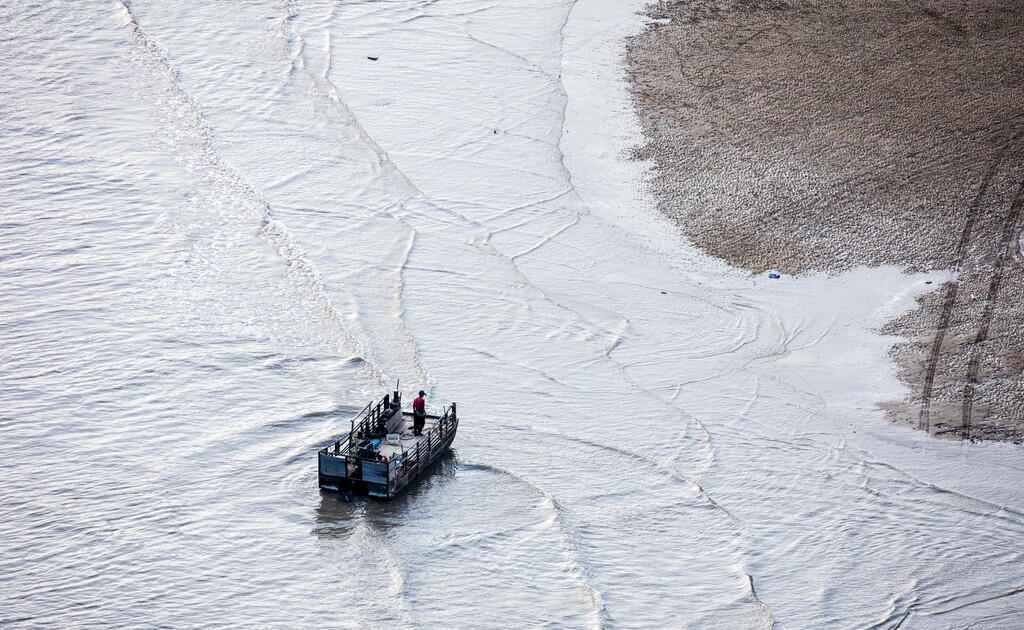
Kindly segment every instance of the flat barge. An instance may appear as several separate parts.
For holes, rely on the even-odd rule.
[[[413,412],[402,411],[400,391],[396,391],[377,402],[369,404],[352,419],[351,431],[346,435],[318,452],[319,486],[324,489],[348,493],[353,492],[381,498],[392,498],[440,458],[451,445],[457,432],[458,422],[455,402],[445,408],[440,415],[427,414],[421,436],[415,436],[413,429]]]

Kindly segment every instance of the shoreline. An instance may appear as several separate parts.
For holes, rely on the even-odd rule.
[[[754,275],[774,270],[787,275],[838,274],[858,267],[895,265],[909,272],[952,271],[953,279],[919,298],[916,309],[887,323],[880,332],[906,338],[890,350],[911,393],[903,400],[878,401],[892,421],[942,436],[1020,441],[1024,436],[1024,336],[1014,323],[1024,316],[1024,271],[1018,254],[1024,190],[1018,175],[1024,166],[1024,148],[1017,121],[1024,117],[1024,78],[1013,71],[1024,62],[1024,51],[1015,42],[1012,26],[1024,10],[992,3],[967,7],[877,8],[858,1],[835,4],[811,1],[788,6],[748,3],[725,9],[710,1],[684,3],[676,0],[648,7],[649,27],[628,40],[626,58],[634,102],[646,140],[635,156],[654,163],[652,187],[658,209],[701,251]]]

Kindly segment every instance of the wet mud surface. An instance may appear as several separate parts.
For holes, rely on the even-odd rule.
[[[637,155],[655,162],[654,188],[660,207],[696,245],[738,267],[757,273],[772,270],[793,274],[815,271],[839,272],[855,266],[896,264],[910,270],[951,269],[955,279],[922,299],[919,308],[884,329],[910,340],[892,349],[913,396],[884,404],[893,419],[940,435],[1019,440],[1024,436],[1024,334],[1024,268],[1020,251],[1024,193],[1024,41],[1019,35],[1024,3],[981,2],[759,1],[695,1],[658,2],[648,10],[655,23],[630,41],[627,53],[635,100],[648,142]]]

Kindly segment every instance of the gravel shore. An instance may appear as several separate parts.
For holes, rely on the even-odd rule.
[[[923,298],[915,311],[887,326],[885,331],[909,339],[892,350],[914,395],[904,401],[881,401],[893,419],[941,435],[978,439],[1024,439],[1024,270],[1020,253],[1024,176],[1024,41],[1019,36],[1024,4],[991,1],[887,3],[858,0],[757,1],[670,0],[651,6],[652,26],[628,42],[627,57],[635,99],[647,140],[637,156],[655,162],[654,189],[661,209],[702,250],[752,272],[839,272],[854,266],[896,264],[909,270],[952,269],[956,278]]]

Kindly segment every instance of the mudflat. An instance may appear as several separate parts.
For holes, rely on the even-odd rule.
[[[839,272],[857,265],[897,265],[913,270],[950,269],[954,279],[922,298],[917,309],[887,326],[885,331],[909,339],[892,350],[914,395],[903,401],[881,401],[893,419],[934,433],[971,439],[1024,439],[1024,266],[1021,254],[1024,156],[1024,3],[985,1],[895,3],[863,0],[728,1],[668,0],[649,8],[653,23],[628,43],[627,60],[635,101],[648,142],[637,153],[655,164],[653,185],[661,211],[674,220],[687,237],[704,250],[750,272]]]

